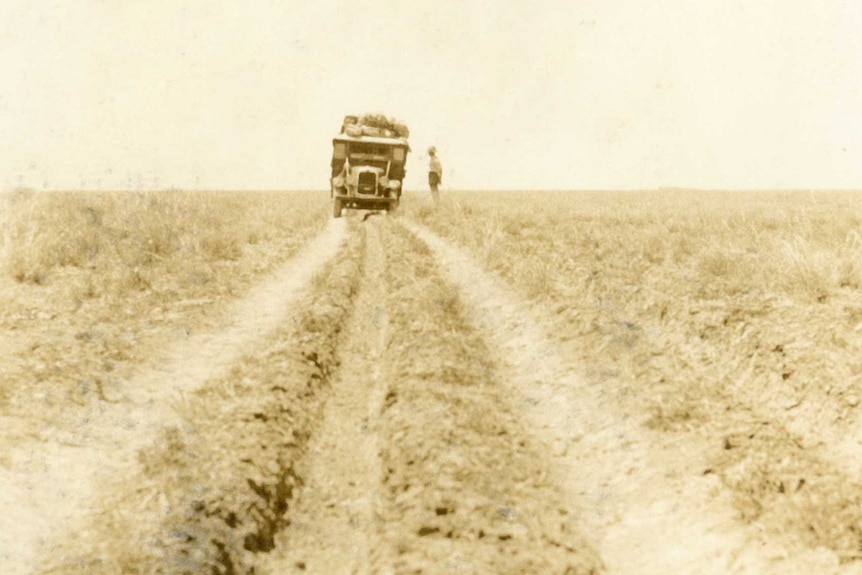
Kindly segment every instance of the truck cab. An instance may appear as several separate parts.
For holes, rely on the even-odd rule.
[[[364,209],[394,211],[399,205],[407,157],[410,149],[407,139],[389,129],[373,126],[362,125],[350,120],[353,116],[347,116],[342,127],[342,132],[332,139],[333,149],[331,164],[331,195],[333,202],[333,217],[340,217],[343,209]]]

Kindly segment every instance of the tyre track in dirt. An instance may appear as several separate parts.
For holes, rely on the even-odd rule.
[[[334,256],[345,235],[344,222],[331,221],[326,229],[302,250],[234,305],[226,317],[231,318],[218,331],[196,334],[183,341],[165,343],[165,352],[142,365],[139,373],[123,383],[117,403],[99,403],[81,420],[71,420],[61,429],[75,429],[73,433],[53,437],[46,429],[48,440],[21,446],[11,454],[9,469],[0,469],[4,496],[0,501],[0,551],[4,561],[4,573],[27,573],[36,563],[62,551],[56,546],[68,532],[74,531],[94,509],[99,497],[97,486],[136,467],[137,450],[151,443],[163,428],[180,423],[174,408],[185,402],[184,397],[210,380],[226,373],[240,356],[290,316],[290,309],[317,272]]]
[[[578,508],[547,478],[549,473],[540,445],[532,441],[490,356],[485,336],[467,322],[459,295],[445,282],[445,274],[426,245],[393,220],[383,220],[383,243],[390,261],[385,275],[388,294],[389,336],[383,358],[384,377],[388,387],[380,415],[382,483],[375,505],[379,519],[377,545],[371,552],[372,573],[541,573],[594,574],[602,569],[577,522]]]
[[[792,557],[780,542],[767,540],[755,525],[743,525],[734,510],[731,496],[716,477],[702,474],[709,447],[682,435],[672,439],[639,426],[644,414],[629,413],[611,389],[584,385],[524,305],[499,282],[487,274],[460,251],[426,229],[410,223],[407,227],[431,247],[472,311],[472,320],[487,336],[499,362],[510,365],[510,388],[538,441],[545,446],[555,474],[554,480],[574,499],[583,502],[582,522],[587,525],[609,573],[776,573],[834,572],[829,557],[812,550]]]
[[[295,466],[303,487],[288,507],[282,523],[288,525],[268,556],[258,555],[255,573],[391,574],[483,573],[506,574],[535,573],[598,574],[600,563],[575,521],[577,510],[547,478],[549,472],[539,446],[530,440],[489,355],[483,336],[465,323],[461,304],[426,247],[391,218],[373,218],[362,224],[368,235],[364,274],[345,342],[339,352],[340,366],[327,395],[321,426],[316,429],[305,458]]]
[[[286,573],[369,574],[369,550],[374,546],[375,522],[373,501],[381,481],[377,421],[386,389],[381,378],[381,359],[388,331],[388,319],[385,287],[380,280],[384,274],[387,259],[380,243],[379,222],[372,220],[363,225],[367,243],[363,268],[364,272],[343,346],[339,351],[341,367],[331,386],[323,412],[320,431],[312,438],[305,458],[296,468],[305,482],[289,511],[289,524],[277,540],[276,549],[259,559],[257,572],[262,575]]]

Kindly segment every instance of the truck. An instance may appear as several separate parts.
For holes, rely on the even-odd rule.
[[[381,116],[345,116],[340,133],[334,137],[331,167],[330,193],[333,205],[333,218],[340,218],[344,209],[359,209],[396,211],[400,203],[407,156],[410,151],[408,140],[409,132],[405,126],[393,120],[387,120]]]

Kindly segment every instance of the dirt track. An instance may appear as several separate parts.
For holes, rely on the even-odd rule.
[[[279,538],[278,545],[269,558],[261,558],[261,572],[288,572],[305,563],[312,572],[346,573],[367,571],[375,536],[373,498],[381,479],[379,460],[378,419],[385,391],[381,367],[388,327],[385,285],[373,280],[384,275],[386,262],[376,225],[370,224],[364,268],[364,278],[341,352],[341,367],[335,379],[323,413],[321,430],[311,439],[307,458],[302,465],[305,484],[290,514],[290,525]]]
[[[141,374],[128,387],[132,404],[107,409],[96,422],[105,434],[123,427],[124,435],[90,443],[71,468],[75,480],[54,500],[27,509],[34,532],[5,531],[4,548],[26,550],[13,557],[22,572],[36,563],[68,573],[160,568],[161,572],[286,573],[852,573],[853,564],[841,566],[833,554],[767,535],[735,514],[726,487],[703,469],[711,446],[691,438],[647,429],[640,399],[611,380],[600,386],[587,384],[543,318],[454,247],[420,227],[382,216],[351,218],[333,224],[308,254],[287,265],[273,281],[238,304],[234,328],[197,336],[163,366],[157,378],[176,377],[190,394],[179,421],[163,411],[173,401]],[[58,466],[71,456],[60,447],[58,453],[40,453],[45,469],[32,469],[28,481],[43,482],[45,493],[67,473]],[[81,534],[63,533],[50,526],[73,521],[83,526]],[[129,505],[135,512],[119,517],[110,509]],[[135,464],[128,455],[143,447]],[[90,474],[98,469],[104,477],[95,482]],[[140,482],[121,482],[132,473]]]
[[[581,502],[580,522],[593,534],[609,573],[805,573],[826,568],[816,556],[794,557],[792,564],[776,559],[789,553],[777,542],[767,543],[755,529],[737,524],[729,494],[721,492],[716,478],[702,473],[707,445],[665,438],[638,425],[646,414],[636,412],[637,405],[609,385],[589,387],[579,379],[575,365],[567,365],[563,350],[543,333],[542,328],[531,318],[532,314],[500,285],[447,243],[421,228],[411,227],[434,251],[472,309],[473,321],[484,326],[501,364],[509,364],[511,393],[520,400],[520,411],[530,422],[533,431],[547,446],[557,482],[568,492],[569,499]],[[772,544],[767,555],[760,549]]]
[[[184,396],[230,368],[237,358],[287,318],[291,305],[325,262],[332,257],[344,235],[343,222],[333,221],[325,232],[243,299],[234,303],[217,331],[196,333],[168,343],[117,390],[119,398],[111,403],[103,402],[81,422],[73,419],[78,414],[71,411],[66,424],[41,430],[38,442],[25,443],[11,452],[9,465],[16,471],[2,470],[3,498],[0,502],[0,543],[5,573],[24,573],[31,566],[59,552],[53,546],[57,538],[89,513],[99,500],[98,482],[136,474],[135,463],[140,448],[152,442],[162,428],[181,422],[175,407],[184,401]]]

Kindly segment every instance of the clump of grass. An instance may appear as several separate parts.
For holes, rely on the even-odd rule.
[[[821,301],[827,297],[835,285],[833,279],[833,269],[834,259],[828,254],[816,249],[811,243],[800,236],[796,236],[790,239],[781,242],[775,261],[777,275],[773,285],[782,287],[785,292],[794,293],[800,293]],[[780,280],[785,285],[780,285]]]
[[[521,259],[518,265],[521,269],[518,273],[523,274],[525,279],[524,286],[524,292],[530,299],[537,300],[542,300],[547,298],[554,288],[555,274],[549,263],[540,259],[527,256]]]

